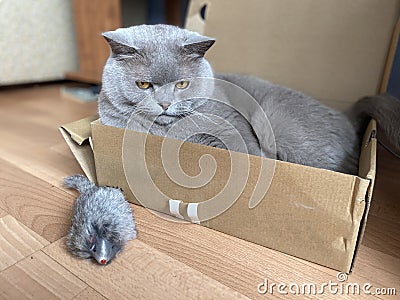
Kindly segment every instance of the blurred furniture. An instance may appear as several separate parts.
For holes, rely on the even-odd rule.
[[[185,21],[186,11],[188,6],[189,0],[146,0],[147,10],[147,20],[146,24],[152,25],[155,24],[169,24],[177,26],[183,26]]]
[[[73,0],[73,6],[78,53],[79,63],[79,70],[76,72],[66,72],[66,78],[77,81],[97,84],[101,83],[101,76],[104,65],[110,53],[109,47],[101,34],[103,32],[116,29],[122,26],[121,15],[120,0]]]
[[[381,93],[387,92],[388,93],[399,98],[400,98],[400,18],[399,18],[393,35],[387,62],[383,78],[383,82],[381,88]]]
[[[78,66],[75,45],[75,38],[73,24],[72,5],[70,1],[60,0],[44,0],[38,1],[21,0],[17,1],[0,1],[0,86],[58,80],[64,79],[66,70],[76,70]]]

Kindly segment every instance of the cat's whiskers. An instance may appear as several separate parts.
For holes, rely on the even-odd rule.
[[[146,117],[149,116],[152,112],[149,108],[144,106],[140,107],[136,106],[132,114],[133,115],[145,114]]]
[[[219,124],[207,116],[203,114],[198,112],[194,112],[193,114],[197,116],[199,116],[203,118],[208,120],[209,122],[213,123],[213,124],[218,126]]]

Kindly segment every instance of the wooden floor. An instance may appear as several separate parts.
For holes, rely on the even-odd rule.
[[[65,250],[65,237],[70,223],[72,206],[77,194],[60,186],[63,177],[82,172],[58,131],[58,126],[96,113],[96,103],[82,104],[59,96],[59,85],[40,86],[0,90],[0,299],[7,299],[107,299],[243,299],[247,298],[312,299],[327,299],[339,297],[326,291],[324,295],[282,295],[275,289],[272,296],[258,294],[257,287],[266,277],[269,283],[297,284],[338,282],[336,278],[337,272],[197,225],[174,223],[156,217],[141,207],[133,206],[140,238],[130,242],[125,251],[108,266],[102,267],[89,260],[80,260],[73,257]],[[396,288],[397,296],[366,295],[354,296],[340,295],[342,299],[356,298],[369,299],[400,299],[400,161],[379,147],[377,181],[366,232],[353,274],[349,275],[347,282],[372,285],[371,292],[376,288]]]

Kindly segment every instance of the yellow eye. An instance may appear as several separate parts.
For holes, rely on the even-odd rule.
[[[189,83],[189,81],[179,81],[175,86],[179,89],[184,89],[188,87]]]
[[[147,89],[151,87],[153,85],[150,82],[136,81],[136,85],[141,89]]]

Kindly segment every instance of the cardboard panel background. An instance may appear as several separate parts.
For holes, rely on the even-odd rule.
[[[187,25],[217,39],[216,44],[212,47],[207,56],[215,71],[251,74],[304,92],[326,103],[332,102],[351,103],[363,96],[377,93],[380,87],[394,27],[399,14],[400,0],[304,0],[300,1],[286,0],[254,0],[250,1],[206,0],[192,3],[187,21]],[[197,10],[207,4],[205,25],[201,22]]]

